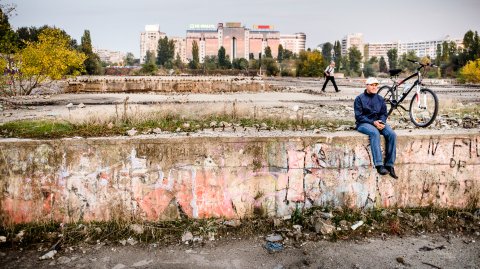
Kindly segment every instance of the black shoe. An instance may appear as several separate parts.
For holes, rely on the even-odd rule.
[[[336,90],[336,92],[340,92],[340,90]]]
[[[325,89],[322,89],[322,92],[326,92]]]
[[[389,173],[391,177],[395,178],[393,179],[398,179],[398,176],[396,174],[393,166],[385,166],[386,170],[388,170]]]
[[[385,175],[389,173],[389,172],[385,167],[380,165],[381,166],[376,166],[377,172],[381,175]]]

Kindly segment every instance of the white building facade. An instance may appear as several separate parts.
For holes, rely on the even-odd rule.
[[[344,37],[341,42],[341,55],[346,55],[351,47],[356,47],[361,53],[363,58],[364,51],[364,47],[363,34],[361,33],[352,33],[354,34],[349,34]]]
[[[186,37],[172,37],[168,40],[173,40],[175,44],[175,59],[178,54],[183,62],[185,63],[192,59],[192,50],[193,42],[197,43],[199,50],[199,59],[202,64],[206,56],[217,56],[219,48],[223,46],[231,60],[238,58],[242,58],[249,59],[250,54],[254,54],[254,58],[258,58],[261,53],[263,54],[265,47],[270,46],[273,57],[277,57],[278,47],[281,43],[283,48],[289,50],[298,55],[301,51],[305,50],[306,38],[305,33],[297,33],[290,35],[281,35],[279,31],[276,31],[272,25],[253,25],[252,29],[247,28],[238,22],[226,22],[228,23],[208,24],[190,24],[186,32]],[[158,45],[159,38],[164,38],[167,34],[160,32],[160,25],[145,25],[145,31],[141,33],[140,42],[140,63],[144,63],[147,51],[152,51],[156,56]]]
[[[112,51],[105,49],[100,49],[93,47],[93,52],[99,56],[100,60],[106,63],[111,64],[119,65],[123,65],[124,61],[125,56],[126,58],[126,53],[118,51]]]
[[[160,38],[164,38],[167,34],[160,32],[160,28],[158,24],[156,25],[146,25],[145,27],[145,31],[141,33],[140,38],[140,63],[145,63],[145,59],[147,52],[148,51],[149,51],[153,52],[156,57],[156,55],[158,46],[158,42]]]
[[[301,33],[297,33],[290,35],[286,34],[282,35],[281,33],[280,38],[280,44],[282,45],[283,49],[286,49],[298,55],[300,52],[305,50],[306,44],[306,35],[307,34],[299,32]]]
[[[398,52],[398,56],[408,53],[410,51],[414,51],[416,55],[421,58],[428,56],[432,59],[436,59],[436,53],[438,44],[442,48],[443,42],[453,42],[457,45],[457,49],[463,48],[463,40],[456,38],[451,38],[448,36],[442,39],[426,41],[404,42],[398,41],[387,43],[371,43],[365,44],[364,53],[365,59],[369,59],[374,56],[378,58],[383,57],[387,60],[387,52],[391,49],[396,48]]]

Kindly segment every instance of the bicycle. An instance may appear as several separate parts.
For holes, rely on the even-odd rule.
[[[417,61],[409,60],[408,61],[419,65],[415,73],[399,82],[395,80],[402,71],[402,69],[395,69],[389,70],[390,78],[393,82],[393,86],[385,85],[378,90],[378,94],[384,98],[387,106],[388,116],[396,109],[403,115],[399,108],[409,112],[411,122],[418,127],[427,127],[433,123],[438,113],[438,99],[436,94],[430,89],[423,87],[421,70],[428,66],[436,67],[435,65],[429,64],[423,64]],[[408,110],[401,104],[415,87],[415,93],[410,102],[410,105]],[[409,85],[405,83],[415,77],[418,78],[411,84]],[[403,91],[400,93],[399,85],[404,85]]]

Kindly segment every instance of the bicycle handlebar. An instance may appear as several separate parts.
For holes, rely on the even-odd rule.
[[[419,65],[421,66],[417,69],[420,69],[427,66],[434,67],[439,67],[431,63],[424,64],[419,62],[420,61],[416,61],[409,59],[406,60],[408,61]]]

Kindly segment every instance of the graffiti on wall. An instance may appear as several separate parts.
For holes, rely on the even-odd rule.
[[[251,142],[237,141],[226,143],[217,142],[174,144],[141,143],[119,146],[114,143],[109,145],[86,145],[62,146],[39,143],[32,148],[0,148],[3,158],[1,163],[2,177],[1,215],[5,221],[18,223],[43,220],[78,221],[121,219],[165,220],[182,217],[199,218],[219,217],[236,218],[254,215],[282,216],[290,214],[296,207],[327,206],[369,207],[380,206],[421,206],[434,205],[448,207],[462,207],[467,205],[473,196],[479,194],[480,179],[475,172],[480,162],[478,136],[444,138],[438,137],[399,142],[397,164],[398,180],[379,176],[372,167],[368,142],[365,138],[354,141],[304,144],[300,141]]]

